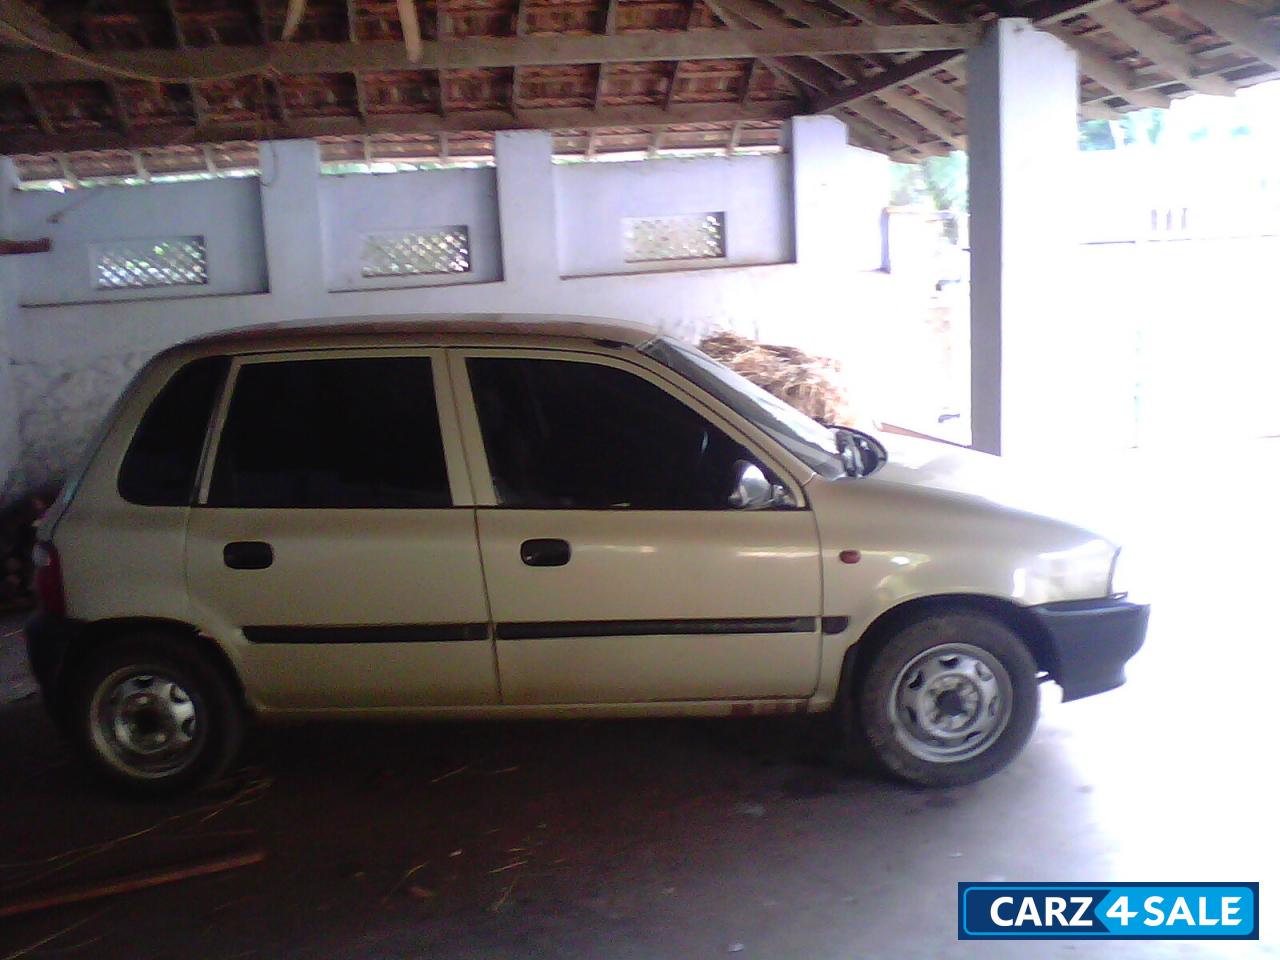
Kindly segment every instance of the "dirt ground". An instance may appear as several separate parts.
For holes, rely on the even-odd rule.
[[[1280,517],[1271,500],[1280,467],[1280,440],[1223,454],[1218,471],[1180,474],[1177,460],[1132,460],[1093,480],[1097,503],[1134,536],[1155,611],[1147,647],[1133,665],[1128,687],[1066,706],[1046,687],[1041,726],[1025,754],[1004,773],[968,788],[928,792],[837,771],[828,763],[811,719],[311,726],[254,731],[234,777],[203,794],[176,802],[137,804],[104,794],[68,756],[30,688],[12,617],[0,625],[0,908],[39,890],[249,849],[265,851],[262,864],[104,900],[0,920],[0,957],[177,960],[569,957],[649,960],[725,956],[827,960],[937,960],[968,957],[1279,957],[1280,949],[1263,913],[1263,941],[1251,944],[963,943],[955,939],[957,880],[1262,880],[1264,898],[1280,879],[1280,833],[1274,826],[1274,681],[1267,667],[1279,638],[1271,612]]]

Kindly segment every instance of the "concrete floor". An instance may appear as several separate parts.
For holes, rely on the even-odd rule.
[[[1280,440],[1231,449],[1075,463],[1063,483],[1087,511],[1128,535],[1155,608],[1149,640],[1122,691],[1064,706],[1047,687],[1041,726],[1023,757],[1004,773],[972,787],[928,793],[834,771],[823,762],[813,730],[796,721],[638,722],[285,728],[254,733],[235,781],[182,803],[135,805],[104,796],[68,758],[25,681],[11,635],[0,643],[0,812],[0,904],[52,882],[77,882],[260,843],[269,858],[261,866],[0,922],[0,958],[310,958],[507,957],[662,958],[718,957],[921,960],[961,957],[1278,957],[1280,947],[1265,904],[1261,943],[962,943],[955,940],[955,883],[964,880],[1261,880],[1264,900],[1280,878],[1275,765],[1274,594],[1278,577]],[[57,860],[47,858],[146,830],[133,838]]]

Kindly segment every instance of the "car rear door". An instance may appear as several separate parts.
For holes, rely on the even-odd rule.
[[[199,496],[188,525],[186,553],[188,590],[202,622],[234,650],[252,696],[266,706],[284,708],[393,708],[497,702],[494,659],[470,494],[442,351],[422,349],[305,352],[242,357],[233,362]]]
[[[503,702],[520,704],[637,702],[805,696],[815,689],[820,651],[821,575],[814,517],[804,507],[741,511],[728,508],[735,463],[753,459],[801,499],[800,485],[777,474],[776,464],[750,448],[731,424],[641,366],[616,357],[583,353],[476,349],[450,353],[463,433],[477,496],[477,525],[493,618]]]

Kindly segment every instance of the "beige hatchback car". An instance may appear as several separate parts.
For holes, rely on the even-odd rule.
[[[1118,548],[1092,532],[964,490],[980,454],[932,443],[886,449],[869,434],[818,424],[689,346],[641,328],[566,318],[484,316],[257,328],[198,339],[157,355],[127,389],[39,529],[37,586],[42,608],[27,626],[29,655],[52,715],[96,770],[118,785],[150,795],[207,783],[233,760],[248,716],[404,716],[472,718],[785,714],[836,708],[846,739],[898,777],[923,785],[961,784],[996,772],[1021,750],[1037,721],[1039,681],[1054,679],[1069,700],[1115,688],[1145,635],[1148,608],[1128,601],[1117,578]]]

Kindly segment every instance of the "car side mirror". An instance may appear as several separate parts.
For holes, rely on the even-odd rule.
[[[762,470],[757,464],[744,460],[735,462],[733,490],[728,499],[729,505],[735,509],[746,510],[757,510],[775,506],[794,506],[794,501],[783,485],[771,483]]]

